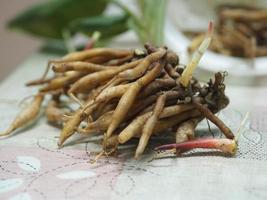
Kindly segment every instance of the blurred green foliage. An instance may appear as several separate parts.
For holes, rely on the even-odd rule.
[[[72,38],[72,36],[78,33],[82,33],[88,35],[89,37],[96,31],[100,32],[101,36],[99,42],[103,45],[103,41],[107,41],[116,36],[131,29],[136,33],[141,43],[150,42],[156,45],[160,45],[163,43],[164,21],[165,18],[166,0],[135,0],[141,13],[138,15],[134,13],[123,3],[125,1],[111,0],[51,0],[32,7],[19,14],[8,22],[8,27],[13,30],[19,30],[35,36],[50,40],[53,39],[61,40],[66,39],[63,33],[68,32]],[[121,11],[119,14],[113,15],[106,15],[103,11],[111,4],[118,7]]]

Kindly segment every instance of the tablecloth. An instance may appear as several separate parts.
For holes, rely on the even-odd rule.
[[[249,119],[243,128],[239,140],[239,148],[236,157],[226,157],[218,152],[210,151],[192,151],[180,157],[174,157],[152,160],[153,152],[149,149],[141,160],[132,160],[134,144],[130,144],[119,151],[116,157],[101,158],[94,165],[89,161],[95,157],[94,152],[100,149],[98,138],[87,138],[80,142],[73,138],[65,148],[58,149],[56,143],[59,130],[47,124],[46,120],[41,115],[39,121],[17,132],[10,137],[0,139],[0,199],[26,200],[33,199],[74,199],[152,199],[156,200],[167,199],[201,199],[205,200],[212,199],[222,200],[241,199],[267,199],[267,119],[266,115],[267,111],[266,101],[267,91],[266,87],[227,85],[227,93],[231,100],[230,106],[218,115],[236,132],[246,111],[251,111]],[[43,53],[35,53],[13,72],[0,86],[0,130],[4,130],[20,109],[19,101],[25,97],[34,94],[36,88],[25,87],[24,82],[38,77],[42,74],[46,62],[55,56]],[[210,134],[204,121],[197,134],[204,136]],[[213,129],[214,133],[220,135],[218,130]]]

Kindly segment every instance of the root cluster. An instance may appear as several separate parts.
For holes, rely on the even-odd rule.
[[[227,142],[205,147],[215,148],[233,140],[234,136],[230,129],[214,114],[227,106],[229,101],[225,94],[224,73],[219,72],[206,83],[201,83],[189,74],[185,85],[180,83],[183,78],[184,66],[179,65],[179,57],[166,47],[156,47],[146,44],[144,50],[124,50],[108,48],[96,48],[79,52],[71,53],[58,60],[50,61],[48,65],[53,70],[53,77],[45,77],[27,83],[28,86],[36,85],[40,88],[31,103],[17,117],[8,130],[1,135],[7,135],[36,118],[40,110],[44,97],[50,98],[45,107],[45,114],[49,123],[61,128],[58,144],[60,148],[73,134],[81,134],[89,137],[94,134],[103,135],[103,151],[107,153],[116,151],[117,147],[135,138],[139,138],[134,158],[139,158],[145,150],[147,145],[152,137],[157,137],[162,134],[174,134],[175,143],[185,142],[189,140],[195,140],[195,128],[202,119],[207,118],[216,125],[225,134]],[[76,108],[71,107],[72,103],[76,104]],[[234,153],[228,149],[227,153]]]
[[[235,6],[223,5],[218,10],[218,18],[213,37],[213,41],[210,46],[210,48],[212,51],[231,56],[236,56],[240,57],[251,58],[263,56],[267,56],[267,28],[266,24],[267,16],[267,9],[248,7]],[[195,50],[201,42],[205,36],[204,32],[195,36],[188,50],[191,52]]]

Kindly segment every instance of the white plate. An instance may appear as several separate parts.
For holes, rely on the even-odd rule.
[[[214,20],[215,12],[215,7],[223,1],[217,0],[217,4],[212,1],[208,0],[189,0],[185,1],[179,0],[174,0],[170,2],[170,10],[169,19],[166,25],[166,36],[165,41],[168,46],[179,54],[182,63],[187,63],[189,59],[189,56],[187,52],[187,48],[190,42],[190,40],[178,29],[197,30],[206,30],[209,20]],[[230,75],[237,76],[252,76],[256,77],[261,76],[267,76],[267,57],[260,57],[253,59],[254,60],[249,59],[227,56],[209,51],[207,51],[201,60],[199,66],[201,69],[206,70],[211,72],[222,71],[227,71]],[[257,0],[259,1],[253,0],[253,4],[256,6],[259,5],[267,7],[267,1]],[[252,2],[248,0],[243,2],[250,3],[248,2]],[[238,0],[233,0],[230,2],[235,2]]]

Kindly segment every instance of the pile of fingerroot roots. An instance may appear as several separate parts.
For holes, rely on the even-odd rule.
[[[1,133],[2,136],[10,134],[36,119],[42,107],[44,107],[47,121],[61,129],[57,146],[62,147],[72,135],[79,134],[89,137],[97,134],[102,136],[101,143],[104,155],[110,155],[116,151],[120,145],[124,144],[131,140],[137,141],[134,158],[139,158],[144,152],[152,138],[161,137],[165,134],[173,134],[175,139],[172,144],[168,144],[156,147],[156,150],[163,151],[173,149],[180,153],[194,148],[212,148],[231,155],[235,154],[237,145],[232,131],[214,114],[225,108],[229,104],[229,100],[225,94],[225,86],[224,81],[225,73],[221,72],[216,73],[207,83],[202,83],[196,78],[191,75],[211,40],[209,34],[191,60],[186,66],[180,64],[178,55],[166,47],[156,47],[146,43],[143,49],[128,50],[108,48],[96,48],[70,53],[58,60],[49,61],[45,75],[41,78],[27,83],[27,86],[38,86],[39,90],[32,100],[18,115],[6,131]],[[195,129],[199,122],[206,118],[217,126],[225,136],[225,138],[195,138]],[[53,75],[47,76],[48,71]],[[71,105],[75,104],[74,109]]]
[[[221,5],[217,11],[217,23],[214,32],[213,37],[213,41],[210,46],[210,49],[215,52],[229,56],[234,56],[247,58],[251,58],[267,56],[267,28],[266,24],[267,16],[267,9],[262,8],[258,8],[246,6],[228,5]],[[188,49],[190,53],[195,50],[202,41],[205,36],[205,33],[196,33],[194,38],[191,43]]]

